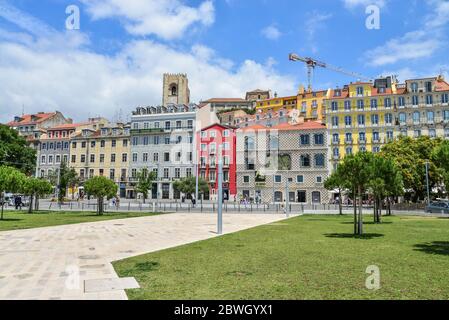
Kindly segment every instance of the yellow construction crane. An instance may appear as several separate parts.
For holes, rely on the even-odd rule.
[[[306,64],[308,71],[308,90],[311,91],[312,89],[312,82],[313,72],[316,66],[328,69],[362,80],[373,81],[368,77],[366,77],[360,74],[348,71],[346,71],[341,68],[336,67],[309,57],[302,57],[293,53],[289,55],[289,61],[298,61],[303,62]]]

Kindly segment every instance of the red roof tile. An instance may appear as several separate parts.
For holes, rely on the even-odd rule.
[[[7,124],[9,126],[16,127],[14,126],[25,125],[30,125],[39,123],[44,121],[57,114],[54,112],[50,112],[52,113],[47,113],[29,114],[21,116],[21,120],[17,122],[16,121],[12,121]],[[32,118],[34,117],[35,119]]]

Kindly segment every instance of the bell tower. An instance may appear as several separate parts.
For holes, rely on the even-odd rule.
[[[190,92],[188,83],[188,79],[186,74],[167,74],[169,73],[163,75],[163,99],[162,104],[165,106],[171,104],[183,104],[188,105],[190,102]]]

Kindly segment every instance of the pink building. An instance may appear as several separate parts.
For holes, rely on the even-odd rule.
[[[224,200],[234,201],[237,194],[236,177],[236,129],[235,127],[218,124],[214,124],[199,131],[197,138],[198,158],[199,163],[198,170],[198,175],[209,183],[209,194],[204,195],[204,200],[216,200],[218,195],[218,165],[220,155],[223,160],[223,186]],[[219,153],[221,147],[221,155]]]

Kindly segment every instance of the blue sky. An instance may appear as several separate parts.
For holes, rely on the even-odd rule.
[[[114,120],[119,114],[126,115],[138,105],[159,104],[161,99],[161,80],[163,72],[180,72],[189,74],[192,97],[195,102],[212,97],[240,97],[248,90],[259,88],[271,89],[282,95],[294,95],[300,83],[306,83],[306,70],[302,64],[288,61],[288,54],[292,52],[313,57],[333,65],[371,77],[396,73],[401,81],[407,78],[436,75],[441,70],[446,74],[449,69],[447,40],[449,17],[449,2],[445,0],[190,0],[0,0],[0,121],[7,121],[15,114],[20,114],[23,108],[28,112],[59,110],[78,121],[88,116],[104,115]],[[355,79],[328,70],[316,69],[314,87],[318,89],[341,86]],[[66,8],[70,4],[80,8],[80,30],[65,30]],[[365,27],[366,7],[373,4],[380,8],[380,30],[370,30]]]

